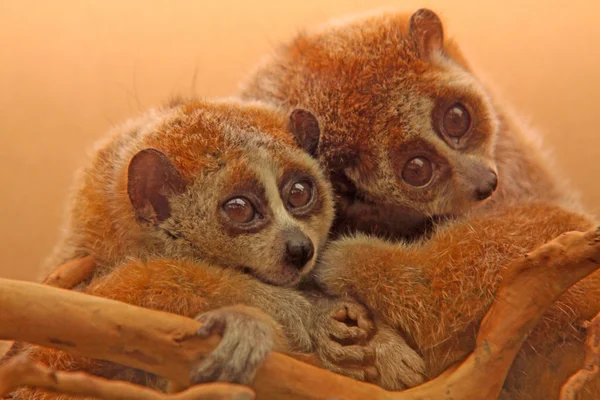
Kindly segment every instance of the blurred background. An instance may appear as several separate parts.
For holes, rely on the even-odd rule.
[[[508,0],[500,1],[463,0],[443,1],[305,0],[296,1],[264,0],[242,1],[58,0],[52,1],[0,0],[0,180],[2,187],[0,205],[0,277],[35,280],[39,264],[50,251],[56,239],[65,197],[75,169],[81,166],[92,143],[112,125],[176,94],[219,96],[234,94],[245,73],[280,41],[290,39],[300,28],[323,22],[329,18],[385,6],[410,11],[425,6],[435,9],[445,19],[445,31],[458,38],[470,60],[496,82],[504,95],[542,131],[563,172],[568,175],[590,209],[600,215],[600,135],[597,128],[600,86],[600,27],[597,23],[600,6],[597,1]]]

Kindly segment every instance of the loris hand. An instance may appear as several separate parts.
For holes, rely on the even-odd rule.
[[[377,370],[374,366],[374,356],[375,349],[365,345],[369,336],[373,332],[374,326],[370,318],[370,314],[366,308],[352,300],[346,299],[333,299],[321,297],[313,299],[314,309],[313,317],[311,321],[311,334],[316,353],[319,357],[324,367],[334,372],[364,381],[372,381],[378,378]]]
[[[212,353],[198,363],[192,370],[190,377],[192,384],[218,381],[248,385],[252,382],[258,368],[274,346],[274,336],[273,327],[268,317],[257,309],[251,307],[238,305],[239,306],[225,307],[201,314],[196,319],[204,324],[197,332],[198,336],[205,338],[213,334],[218,334],[222,335],[222,340]]]

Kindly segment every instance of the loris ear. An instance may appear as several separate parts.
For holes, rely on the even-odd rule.
[[[168,218],[171,214],[168,198],[173,195],[181,193],[185,190],[185,180],[166,155],[155,149],[150,148],[138,152],[131,160],[128,169],[128,194],[138,219],[155,224]]]
[[[443,50],[443,27],[440,18],[432,11],[428,9],[419,9],[410,17],[409,32],[416,42],[420,58],[424,60],[428,60],[434,52]]]
[[[318,146],[320,138],[320,128],[316,117],[310,112],[304,109],[295,109],[290,116],[290,129],[299,145],[308,153],[313,157],[317,158],[318,152]]]

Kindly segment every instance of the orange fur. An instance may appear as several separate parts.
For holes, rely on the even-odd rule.
[[[582,214],[575,193],[565,185],[548,161],[533,130],[526,126],[492,89],[490,84],[478,77],[454,40],[443,38],[441,23],[432,11],[421,10],[413,15],[389,12],[331,22],[318,29],[301,34],[266,58],[242,85],[243,98],[265,100],[284,108],[304,107],[316,113],[323,131],[317,154],[337,191],[338,213],[334,229],[343,238],[332,242],[316,272],[321,284],[333,294],[354,296],[402,333],[424,357],[431,378],[472,350],[478,322],[490,305],[502,273],[511,260],[568,230],[586,230],[593,225],[593,218]],[[503,399],[555,399],[563,380],[583,362],[580,323],[600,310],[599,274],[595,274],[569,290],[545,316],[518,357],[506,382]],[[465,146],[453,146],[435,130],[439,119],[438,104],[453,101],[465,103],[475,121]],[[423,188],[408,187],[400,172],[405,158],[422,152],[439,161],[443,175]],[[488,201],[476,203],[468,198],[469,175],[483,164],[497,171],[499,187]],[[411,245],[360,235],[367,232],[390,238],[421,236],[431,225],[428,217],[451,215],[453,222],[438,225],[428,241],[418,241]],[[584,398],[600,398],[600,381],[590,386]],[[359,232],[358,236],[343,237],[346,232]]]
[[[174,260],[154,260],[147,263],[136,261],[118,267],[113,272],[94,281],[85,290],[87,294],[111,299],[146,308],[178,314],[192,318],[203,312],[227,306],[245,303],[262,291],[269,292],[270,288],[247,275],[197,262],[185,262]],[[113,379],[127,380],[135,383],[153,386],[166,389],[166,382],[144,372],[130,369],[110,362],[74,356],[59,350],[31,346],[26,348],[26,352],[33,358],[57,370],[78,370]],[[64,396],[37,390],[22,389],[14,393],[20,399],[60,399]],[[294,355],[286,341],[284,333],[278,324],[273,323],[273,330],[277,332],[275,349]]]
[[[548,163],[535,132],[523,123],[492,89],[488,83],[476,76],[455,41],[446,38],[441,48],[424,58],[419,54],[418,33],[409,32],[410,13],[381,13],[327,24],[320,28],[302,34],[279,48],[256,67],[241,87],[242,98],[263,100],[286,109],[303,107],[317,114],[322,131],[318,152],[319,160],[329,174],[339,197],[337,221],[333,229],[339,232],[358,231],[404,237],[423,224],[427,218],[438,215],[460,216],[474,209],[484,213],[500,205],[532,200],[553,202],[575,208],[579,208],[572,190],[566,187]],[[454,149],[436,132],[437,104],[440,100],[464,102],[470,109],[474,123],[466,146]],[[410,187],[401,177],[402,162],[412,154],[417,155],[424,151],[438,161],[443,176],[424,188]],[[498,189],[487,202],[475,201],[470,197],[470,187],[477,182],[476,171],[484,167],[495,169],[499,178]]]
[[[231,100],[179,102],[150,112],[117,128],[101,145],[76,184],[64,236],[52,259],[55,264],[92,252],[101,268],[89,285],[81,290],[90,294],[191,317],[199,314],[225,327],[219,346],[192,371],[192,380],[217,379],[249,384],[260,362],[271,349],[289,353],[299,358],[357,379],[366,380],[384,361],[372,361],[372,349],[362,346],[342,346],[339,342],[350,338],[367,337],[373,329],[368,309],[350,299],[331,299],[298,291],[296,286],[310,273],[327,238],[333,217],[333,202],[331,189],[316,161],[297,146],[308,147],[320,134],[313,115],[303,110],[286,116],[276,108],[257,102]],[[164,382],[153,376],[110,363],[74,357],[62,352],[31,346],[25,349],[31,356],[57,369],[78,369],[111,378],[131,380],[164,388]],[[386,345],[405,350],[409,354],[407,367],[381,376],[381,382],[422,382],[423,361],[391,328],[385,333]],[[226,205],[252,204],[251,219],[239,221]],[[61,398],[42,391],[23,389],[18,392],[19,398]],[[360,320],[360,326],[349,326],[335,318],[341,312]],[[307,139],[300,144],[291,133]]]
[[[349,295],[364,303],[380,317],[410,338],[425,360],[429,378],[436,376],[453,363],[462,359],[472,350],[479,322],[490,306],[504,270],[516,258],[567,231],[585,231],[595,226],[586,216],[570,212],[553,205],[531,203],[504,209],[484,216],[476,216],[442,227],[427,241],[416,244],[393,243],[362,235],[342,239],[332,242],[324,254],[322,263],[316,270],[317,279],[332,294]],[[513,367],[505,386],[506,396],[522,399],[558,399],[559,388],[566,378],[582,365],[584,332],[581,327],[583,322],[593,317],[600,308],[600,273],[596,273],[578,283],[559,299],[533,331]],[[600,393],[600,379],[587,388],[590,400]]]
[[[264,340],[249,346],[257,352],[238,360],[235,353],[223,361],[218,346],[213,354],[214,364],[231,362],[233,372],[222,379],[251,379],[253,371],[243,369],[259,362],[261,356],[272,349],[292,353],[312,353],[313,340],[330,340],[325,327],[311,328],[313,313],[321,313],[295,287],[312,269],[320,249],[326,240],[333,216],[333,205],[329,185],[315,161],[300,149],[289,131],[288,118],[275,108],[256,102],[243,103],[234,99],[181,102],[149,112],[116,128],[98,147],[89,165],[82,172],[75,186],[63,237],[50,261],[54,265],[87,254],[94,254],[100,270],[84,291],[91,294],[114,299],[139,306],[194,317],[216,309],[206,318],[220,318],[219,309],[228,306],[238,307],[226,317],[234,326],[224,332],[221,344],[253,339],[245,332],[236,331],[238,325],[256,331]],[[31,346],[25,349],[32,357],[58,369],[78,369],[108,377],[157,384],[157,378],[106,362],[74,357],[59,351]],[[233,199],[242,199],[252,207],[251,220],[239,223],[224,208]],[[309,190],[308,201],[300,209],[287,202],[292,189],[298,185]],[[24,389],[19,392],[19,397],[60,396]],[[302,247],[303,254],[291,253],[290,246]],[[199,368],[198,379],[204,379]]]
[[[144,148],[154,148],[166,154],[186,180],[190,180],[197,175],[214,173],[231,162],[233,180],[243,181],[248,177],[241,175],[244,170],[244,149],[235,147],[235,141],[257,142],[257,147],[263,142],[273,141],[268,145],[295,147],[295,142],[287,130],[287,121],[285,115],[258,103],[249,103],[241,106],[238,100],[224,101],[192,101],[152,110],[113,129],[106,138],[97,145],[89,166],[81,170],[74,185],[62,238],[51,257],[47,260],[44,273],[69,260],[90,254],[95,254],[99,267],[110,267],[123,261],[127,257],[136,257],[144,259],[153,252],[161,254],[165,251],[143,235],[127,194],[127,165],[133,155]],[[275,150],[271,155],[283,163],[289,163],[286,152],[278,156]]]

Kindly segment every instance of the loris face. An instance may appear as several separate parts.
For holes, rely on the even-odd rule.
[[[483,203],[492,196],[498,185],[498,178],[494,150],[498,127],[495,112],[473,77],[438,54],[430,60],[431,66],[419,74],[414,74],[409,83],[400,75],[383,82],[383,86],[390,88],[383,99],[376,100],[390,108],[387,112],[376,113],[373,125],[365,144],[355,159],[339,171],[341,185],[337,185],[338,194],[347,206],[346,215],[368,214],[373,207],[378,213],[374,219],[409,225],[414,221],[418,226],[421,216],[434,218],[460,215]],[[369,220],[359,216],[355,222],[370,224]]]
[[[136,207],[140,216],[146,213],[154,217],[155,223],[149,227],[157,241],[163,242],[165,251],[169,255],[202,260],[218,266],[242,270],[265,282],[276,285],[289,286],[296,284],[311,271],[319,251],[326,240],[333,216],[333,205],[331,191],[316,162],[299,149],[269,139],[261,140],[261,135],[240,133],[238,137],[221,142],[218,151],[211,151],[220,167],[215,170],[201,171],[188,179],[178,175],[177,170],[164,154],[150,148],[141,152],[131,161],[129,180],[134,183],[148,178],[148,171],[156,170],[167,171],[156,174],[174,190],[160,188],[156,194],[141,194],[147,198],[146,209]],[[138,169],[146,164],[163,165],[159,167]],[[132,204],[136,205],[137,194],[132,190]],[[161,193],[166,195],[160,201]]]
[[[313,111],[320,118],[322,133],[317,156],[328,169],[340,204],[338,225],[347,225],[359,230],[401,234],[419,230],[431,218],[460,215],[482,203],[493,195],[499,182],[494,154],[498,125],[495,111],[483,89],[451,44],[444,44],[441,22],[433,12],[422,9],[411,17],[391,14],[371,17],[328,27],[319,32],[299,37],[295,42],[256,72],[255,78],[246,88],[246,95],[259,98],[283,99],[291,106],[301,105]]]

